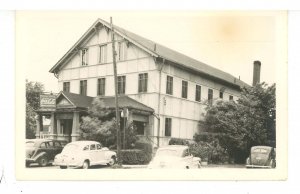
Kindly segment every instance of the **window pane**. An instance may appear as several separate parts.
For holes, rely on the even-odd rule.
[[[63,85],[63,91],[68,92],[70,92],[70,82],[64,82]]]
[[[124,76],[118,76],[118,94],[125,94],[126,80],[125,78],[127,77]]]
[[[100,144],[95,145],[97,146],[97,150],[100,150],[102,148]]]
[[[172,95],[173,93],[173,77],[169,76],[167,76],[167,82],[166,93]]]
[[[93,145],[90,145],[90,150],[95,150],[96,149],[96,145],[95,144],[91,144]]]
[[[201,100],[201,86],[197,85],[196,86],[196,95],[195,100],[200,102]]]
[[[213,90],[212,89],[208,89],[208,102],[211,106],[213,99]]]
[[[105,95],[105,78],[101,78],[99,79],[98,80],[97,95],[101,95],[101,96]]]
[[[87,93],[87,80],[81,80],[80,83],[80,94],[82,95],[86,95]]]
[[[147,84],[148,74],[146,73],[142,74],[139,74],[138,90],[138,92],[147,92]]]
[[[88,58],[88,49],[84,49],[81,51],[81,55],[82,59],[81,57],[82,65],[83,66],[87,66],[88,64],[87,60]]]
[[[186,81],[182,81],[182,98],[187,98],[188,86],[188,82]]]
[[[106,63],[107,61],[107,45],[101,45],[100,48],[100,50],[99,63]]]
[[[223,99],[223,92],[220,92],[219,94],[219,98]]]
[[[233,100],[233,96],[231,94],[229,97],[229,100]]]
[[[165,136],[171,136],[171,123],[172,125],[171,120],[172,122],[171,118],[166,118],[165,121]]]
[[[119,42],[118,45],[118,59],[119,61],[126,60],[127,58],[127,46],[125,42]]]

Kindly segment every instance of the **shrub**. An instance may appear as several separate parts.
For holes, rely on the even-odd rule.
[[[190,147],[190,151],[192,155],[196,157],[200,157],[202,161],[208,161],[210,154],[211,148],[209,144],[210,143],[202,142],[200,143],[196,143],[189,146]]]
[[[189,142],[187,140],[178,138],[171,138],[169,142],[169,145],[189,145]]]
[[[199,134],[195,134],[194,136],[194,140],[197,142],[211,142],[217,139],[217,135],[212,133],[207,132],[203,132]]]
[[[141,141],[139,141],[135,143],[135,148],[141,150],[143,150],[148,153],[152,154],[153,151],[152,144],[147,142]]]
[[[142,150],[136,149],[132,149],[130,150],[121,150],[120,155],[122,163],[123,164],[128,164],[132,165],[137,164],[148,164],[150,162],[151,158],[151,155],[149,158],[149,154],[146,153]]]
[[[153,147],[152,144],[144,140],[145,141],[141,140],[135,143],[135,148],[143,151],[146,156],[145,156],[147,160],[148,162],[149,160],[149,163],[152,158],[153,151]]]
[[[202,161],[206,161],[210,163],[216,164],[221,163],[225,163],[229,161],[229,157],[227,151],[219,145],[218,141],[217,140],[210,143],[201,141],[197,143],[193,144],[190,145],[190,153],[197,157],[200,157]]]

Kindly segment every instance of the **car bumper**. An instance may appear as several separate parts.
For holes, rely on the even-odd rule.
[[[35,163],[36,161],[33,159],[26,158],[26,163],[31,164],[31,163]]]
[[[246,165],[246,168],[268,168],[266,169],[271,168],[271,166],[267,166],[253,165]]]
[[[54,160],[53,165],[58,166],[69,168],[78,168],[82,166],[81,164],[69,162],[70,163],[64,162],[57,162],[55,161]]]

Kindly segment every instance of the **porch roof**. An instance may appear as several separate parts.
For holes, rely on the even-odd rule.
[[[71,104],[77,108],[88,108],[92,106],[93,101],[96,97],[85,96],[73,93],[65,92],[64,91],[58,96],[57,100],[58,99],[62,96],[61,95],[65,96],[66,99],[70,101]],[[145,105],[144,104],[124,95],[118,97],[118,100],[119,108],[123,108],[134,109],[149,112],[154,112],[154,109]],[[111,97],[100,97],[100,98],[104,103],[106,107],[110,108],[114,108],[115,106],[115,97],[113,96]]]

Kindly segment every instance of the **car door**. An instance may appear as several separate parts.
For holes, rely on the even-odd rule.
[[[57,154],[61,153],[61,152],[63,148],[61,144],[61,142],[57,141],[53,141],[54,147],[54,158]]]
[[[96,144],[90,144],[89,148],[90,147],[89,153],[90,161],[91,166],[92,165],[95,165],[99,163],[97,156],[98,155],[97,152],[98,152],[96,148]]]
[[[105,153],[106,151],[102,149],[102,145],[100,144],[96,144],[97,154],[97,160],[99,164],[106,164]]]
[[[55,153],[55,149],[56,151],[54,144],[54,142],[52,141],[50,141],[46,143],[47,147],[47,150],[48,160],[51,161],[53,160],[56,154]]]

